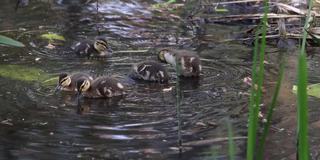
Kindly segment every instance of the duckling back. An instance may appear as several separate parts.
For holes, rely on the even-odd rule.
[[[95,52],[94,45],[93,47],[93,42],[92,42],[88,40],[84,40],[86,41],[79,42],[73,47],[74,51],[75,54],[80,57],[90,57],[93,52]]]
[[[133,68],[133,70],[130,76],[130,77],[134,79],[138,79],[148,81],[150,81],[164,83],[168,82],[169,78],[169,76],[166,70],[160,63],[152,61],[145,61],[134,65]]]
[[[99,77],[93,81],[89,90],[83,93],[83,94],[85,97],[94,98],[108,98],[116,96],[120,96],[124,94],[125,94],[125,89],[124,85],[117,80],[113,78],[104,76],[103,77]]]
[[[180,75],[184,76],[185,77],[196,77],[200,76],[200,73],[202,69],[201,62],[198,55],[197,55],[193,53],[185,52],[180,52],[182,53],[177,53],[176,56],[177,58],[180,62],[181,67],[181,71]]]
[[[177,62],[181,65],[180,70],[178,74],[181,76],[188,77],[196,77],[200,76],[200,73],[202,69],[201,62],[199,57],[195,52],[187,50],[167,49],[166,48],[167,52],[164,56],[166,62],[176,67],[176,62]]]

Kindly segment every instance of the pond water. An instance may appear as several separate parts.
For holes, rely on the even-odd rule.
[[[79,4],[78,0],[49,3],[40,1],[31,1],[31,5],[15,10],[15,2],[11,0],[1,0],[0,5],[0,31],[26,44],[27,48],[18,48],[0,47],[0,54],[1,73],[0,78],[1,87],[0,100],[0,159],[207,159],[228,159],[228,134],[227,123],[231,124],[235,138],[238,159],[243,159],[245,154],[245,142],[247,119],[247,95],[249,86],[243,83],[243,78],[250,76],[251,66],[251,48],[235,43],[219,43],[219,41],[233,36],[237,32],[241,30],[240,26],[208,25],[206,30],[213,40],[202,45],[197,42],[192,31],[176,15],[151,9],[158,1],[128,0],[100,1],[98,15],[95,3]],[[181,47],[191,50],[196,50],[200,57],[203,65],[203,71],[200,80],[181,79],[179,83],[182,97],[181,106],[176,108],[176,92],[177,80],[174,69],[170,65],[165,65],[172,77],[168,85],[135,82],[128,77],[132,64],[145,60],[157,60],[156,55],[151,51],[144,51],[159,46]],[[89,73],[95,76],[106,75],[117,77],[128,86],[128,94],[125,98],[97,99],[81,99],[81,108],[77,108],[77,103],[73,94],[65,93],[53,94],[57,79],[57,75],[62,72],[72,73],[81,72]],[[117,52],[110,59],[90,59],[80,58],[73,55],[70,47],[80,40],[91,39],[98,35],[102,35],[108,38],[113,45],[113,49]],[[66,41],[52,49],[47,48],[48,41],[40,38],[40,35],[49,32],[57,33],[64,36]]]

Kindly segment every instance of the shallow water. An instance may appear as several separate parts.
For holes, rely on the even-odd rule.
[[[242,27],[235,26],[211,25],[207,26],[209,34],[214,33],[216,41],[212,41],[204,47],[200,47],[192,40],[194,36],[188,28],[181,26],[181,22],[166,12],[160,13],[149,8],[158,1],[128,0],[102,1],[97,16],[95,3],[89,4],[76,5],[76,1],[61,2],[60,4],[36,2],[32,1],[29,6],[14,11],[15,2],[8,0],[1,0],[0,5],[0,30],[7,30],[6,35],[16,38],[26,44],[27,48],[0,47],[1,58],[0,65],[4,68],[14,64],[13,70],[18,74],[1,74],[0,79],[1,89],[0,100],[1,104],[0,111],[0,159],[139,159],[203,159],[215,157],[219,159],[228,159],[227,152],[227,140],[218,140],[218,138],[227,138],[227,123],[232,123],[234,137],[246,136],[247,114],[247,94],[249,86],[243,83],[243,78],[250,76],[251,58],[251,49],[235,43],[218,43],[218,40],[230,37]],[[203,65],[203,71],[200,80],[181,79],[180,84],[182,95],[181,107],[176,109],[176,89],[177,81],[174,70],[171,66],[165,64],[172,78],[168,85],[135,82],[128,77],[132,64],[145,60],[158,60],[153,52],[126,52],[114,54],[110,59],[82,59],[73,55],[70,46],[86,38],[92,39],[99,34],[103,35],[109,38],[113,45],[115,51],[144,50],[158,46],[183,47],[190,50],[197,49]],[[112,75],[118,78],[128,86],[128,94],[123,98],[115,98],[104,100],[99,100],[81,99],[81,108],[77,108],[77,103],[73,94],[67,93],[53,94],[56,79],[52,79],[62,72],[74,73],[79,72],[86,72],[95,76],[106,75]],[[57,45],[55,49],[46,49],[47,41],[40,38],[40,34],[52,32],[65,36],[66,40],[62,45]],[[236,143],[238,160],[244,158],[245,139],[240,138]],[[196,145],[196,141],[214,139],[218,141],[205,144]],[[25,68],[31,70],[27,75],[33,74],[26,82]],[[178,143],[182,140],[182,147]]]

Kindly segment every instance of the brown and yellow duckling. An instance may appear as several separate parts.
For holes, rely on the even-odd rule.
[[[180,63],[181,67],[180,72],[180,76],[189,77],[199,77],[202,69],[201,62],[198,55],[191,51],[185,50],[165,49],[161,49],[158,54],[158,59],[159,57],[160,61],[168,63],[176,67],[176,62]]]
[[[133,70],[130,76],[131,78],[135,79],[148,81],[155,82],[163,83],[167,83],[169,79],[169,76],[166,69],[159,63],[154,61],[146,61],[133,65]]]
[[[84,97],[91,98],[107,98],[124,95],[125,93],[125,89],[124,85],[117,80],[113,78],[104,76],[100,77],[99,77],[92,81],[93,80],[85,79],[81,79],[77,80],[76,85],[77,90],[77,94],[78,96],[83,95]]]
[[[106,39],[103,37],[97,37],[93,42],[88,40],[86,40],[82,42],[77,43],[74,48],[74,52],[79,56],[84,57],[109,57],[111,56],[113,51],[112,50]]]
[[[59,76],[59,78],[58,83],[56,87],[55,92],[63,90],[64,91],[76,91],[76,84],[77,80],[82,79],[93,80],[93,79],[90,75],[83,73],[77,73],[70,75],[69,75],[66,73],[61,73]]]

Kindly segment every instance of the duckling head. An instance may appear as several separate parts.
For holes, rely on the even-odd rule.
[[[111,56],[113,51],[109,45],[106,39],[102,38],[97,38],[94,42],[94,46],[95,50],[99,53],[99,56],[103,56],[103,57],[107,56]]]
[[[158,54],[158,57],[161,62],[169,63],[170,64],[174,65],[176,64],[175,59],[175,55],[170,52],[169,49],[161,49]]]
[[[61,73],[59,76],[58,84],[55,89],[55,92],[57,92],[61,90],[61,88],[66,87],[68,87],[71,83],[71,78],[68,74],[64,73]]]
[[[169,54],[169,50],[167,49],[161,49],[158,54],[158,57],[161,62],[166,62],[165,55],[168,54]]]
[[[87,79],[81,79],[77,80],[76,84],[77,94],[79,95],[83,92],[88,91],[91,85],[89,80]]]

